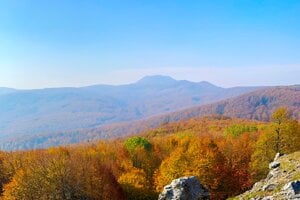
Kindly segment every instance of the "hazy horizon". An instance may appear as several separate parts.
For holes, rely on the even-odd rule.
[[[76,84],[59,85],[55,84],[53,86],[49,85],[37,87],[19,87],[21,88],[15,87],[0,86],[0,88],[4,88],[20,90],[30,90],[41,89],[62,88],[78,88],[91,86],[98,85],[106,85],[119,86],[124,85],[137,83],[137,82],[146,77],[156,76],[160,76],[169,77],[177,81],[183,81],[181,80],[188,81],[197,83],[202,82],[208,82],[216,86],[225,88],[238,87],[245,87],[250,86],[248,87],[255,86],[282,86],[299,85],[299,83],[278,84],[247,84],[227,85],[220,85],[215,83],[215,82],[204,80],[191,79],[181,78],[175,78],[174,76],[166,74],[158,74],[152,73],[154,74],[148,74],[138,77],[135,79],[129,80],[126,82],[120,82],[116,83],[110,82],[96,82],[88,84],[89,83],[80,85]]]
[[[282,1],[262,1],[258,0],[244,1],[226,1],[222,0],[210,1],[119,1],[115,0],[107,1],[40,1],[36,0],[18,1],[2,0],[0,6],[0,86],[14,88],[34,88],[80,86],[99,84],[123,84],[135,82],[143,76],[158,74],[171,76],[176,79],[184,79],[196,82],[205,81],[224,87],[255,85],[286,85],[299,84],[300,64],[300,28],[299,24],[300,2],[296,0]]]

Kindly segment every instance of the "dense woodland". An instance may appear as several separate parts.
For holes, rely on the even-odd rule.
[[[79,112],[74,112],[81,117],[75,121],[73,111],[68,115],[56,113],[59,117],[54,120],[55,126],[59,126],[65,128],[68,120],[72,119],[72,123],[80,124],[79,121],[90,122],[94,125],[87,128],[82,127],[77,130],[73,125],[71,130],[67,131],[49,132],[45,132],[39,128],[39,135],[32,132],[28,134],[19,135],[15,137],[4,137],[0,142],[0,148],[6,150],[42,148],[61,145],[72,144],[90,140],[109,139],[126,136],[139,133],[148,129],[161,126],[162,123],[168,123],[197,118],[202,116],[219,115],[223,115],[235,118],[249,119],[263,121],[269,121],[273,112],[280,106],[284,106],[288,108],[292,117],[300,121],[300,106],[299,102],[300,92],[300,85],[291,86],[269,87],[232,98],[213,103],[181,110],[177,110],[171,107],[168,108],[168,113],[164,114],[160,114],[157,107],[162,107],[162,105],[154,105],[146,103],[150,110],[155,111],[156,115],[149,118],[139,117],[137,121],[118,121],[117,118],[107,118],[115,120],[114,122],[99,126],[100,124],[92,120],[89,116],[83,115]],[[102,112],[101,110],[97,110],[97,106],[92,103],[88,104],[79,101],[76,105],[76,109],[82,110],[81,106],[87,105],[89,111]],[[172,90],[172,94],[176,94],[176,97],[168,94],[163,94],[159,93],[160,95],[171,100],[177,99],[187,95]],[[11,136],[10,131],[17,127],[17,125],[10,127],[8,132],[0,129],[0,135],[5,133]],[[161,98],[146,96],[145,98],[152,101],[157,101]],[[63,103],[60,108],[50,108],[51,112],[65,108]],[[9,120],[5,117],[3,119],[4,127],[7,127],[6,121]],[[169,100],[163,102],[163,106],[169,105]],[[11,116],[9,113],[2,113],[3,116]],[[53,125],[44,125],[43,127],[51,128]],[[130,115],[127,109],[125,115]],[[239,86],[233,90],[240,90]],[[114,113],[110,109],[107,113]],[[20,128],[17,132],[24,132]],[[118,109],[117,115],[121,114]],[[142,96],[145,94],[141,92],[140,95]],[[190,102],[183,99],[183,102]],[[181,109],[185,106],[179,106]],[[35,123],[29,124],[34,126]],[[191,92],[198,94],[199,92]],[[24,105],[20,107],[28,107]],[[64,115],[64,119],[60,118]],[[172,110],[175,112],[170,112]]]
[[[243,192],[251,187],[254,182],[265,176],[268,170],[268,164],[273,158],[276,152],[289,153],[300,150],[300,126],[298,120],[293,120],[286,108],[280,108],[273,113],[271,122],[263,122],[238,119],[232,119],[228,117],[206,117],[187,120],[174,123],[166,123],[159,128],[148,131],[132,137],[117,140],[92,142],[75,146],[61,147],[27,151],[5,152],[0,152],[0,180],[1,200],[72,199],[94,200],[101,199],[130,199],[135,200],[156,199],[164,186],[174,179],[182,176],[195,175],[208,188],[213,199],[225,199]]]
[[[54,133],[73,132],[77,130],[88,129],[119,122],[123,122],[137,120],[192,106],[201,105],[236,96],[258,89],[259,87],[222,88],[211,84],[207,82],[201,82],[197,83],[186,81],[178,81],[166,76],[148,76],[135,83],[115,86],[111,85],[98,85],[76,88],[55,88],[28,90],[0,89],[0,135],[7,140],[17,138],[22,135],[31,136],[39,134],[46,134],[50,136]],[[97,139],[106,139],[103,137]]]

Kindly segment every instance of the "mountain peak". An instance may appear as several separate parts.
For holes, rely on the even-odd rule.
[[[212,88],[214,88],[219,87],[207,81],[202,81],[197,83],[200,84],[205,87]]]
[[[152,76],[146,76],[141,79],[137,82],[138,84],[149,85],[155,85],[168,84],[172,84],[177,82],[177,81],[169,76],[158,75],[154,75]]]

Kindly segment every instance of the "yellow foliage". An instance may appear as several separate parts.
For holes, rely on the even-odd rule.
[[[130,171],[128,172],[123,174],[119,177],[118,182],[123,185],[127,185],[131,186],[135,188],[146,188],[147,186],[146,174],[145,173],[143,170],[135,168],[134,168]]]

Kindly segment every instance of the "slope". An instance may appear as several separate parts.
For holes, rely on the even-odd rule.
[[[169,77],[161,76],[148,76],[133,84],[116,86],[106,85],[100,85],[78,88],[55,88],[35,90],[21,90],[12,92],[8,89],[2,90],[2,95],[0,95],[0,138],[12,138],[20,136],[26,136],[41,133],[48,133],[90,128],[118,122],[122,122],[136,120],[180,109],[203,104],[234,96],[257,89],[256,87],[231,88],[227,89],[215,86],[209,83],[205,82],[196,83],[187,81],[178,81]]]
[[[268,175],[266,178],[254,184],[252,189],[234,198],[229,198],[232,200],[239,200],[262,199],[290,199],[288,200],[296,199],[300,200],[300,151],[291,154],[280,156],[282,157],[277,158],[274,162],[278,163],[276,167],[272,166]]]
[[[99,139],[107,139],[126,136],[134,134],[172,122],[179,121],[202,116],[213,115],[218,118],[228,117],[253,119],[266,121],[269,119],[270,115],[277,107],[284,106],[288,107],[292,112],[293,117],[300,120],[300,86],[287,86],[285,87],[277,87],[267,88],[241,95],[236,97],[210,104],[191,108],[166,114],[155,116],[145,119],[128,122],[119,122],[88,129],[80,129],[69,131],[54,132],[50,134],[35,134],[31,136],[19,137],[11,139],[2,140],[0,147],[3,149],[17,149],[38,148],[56,145],[75,143]]]

